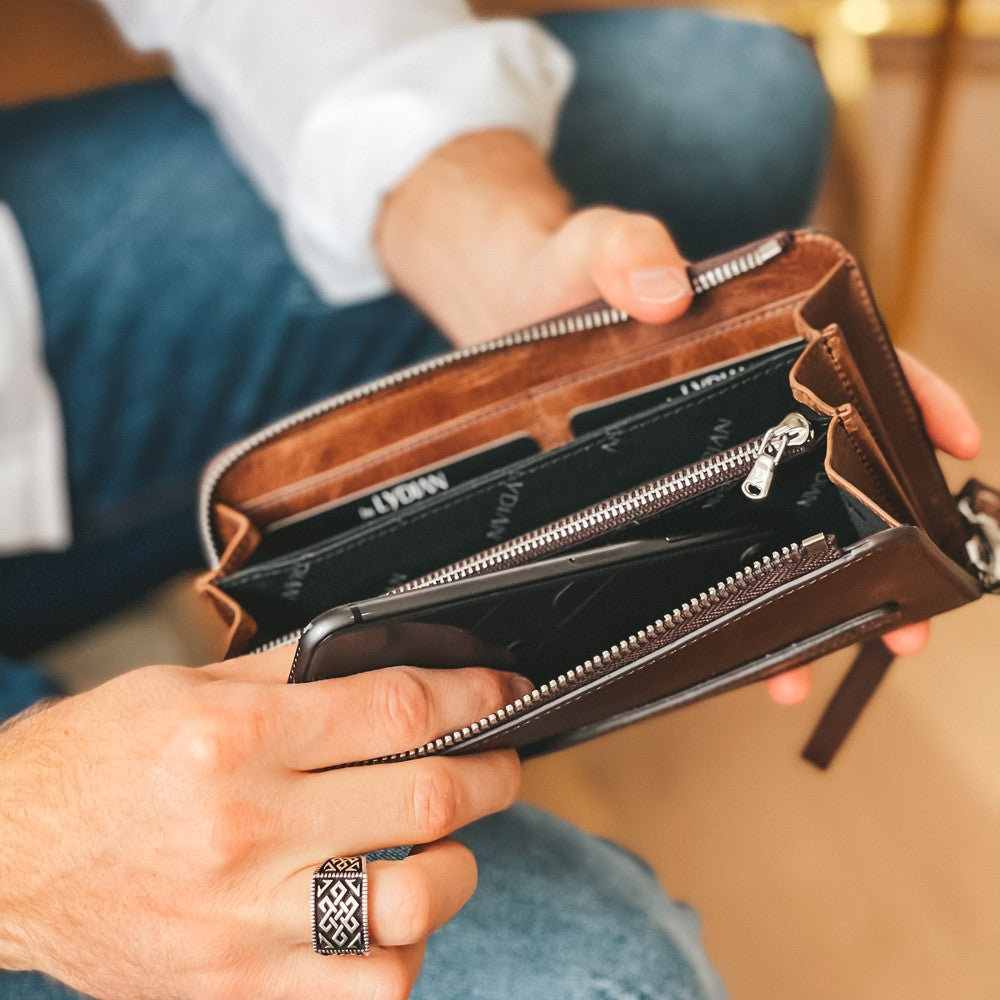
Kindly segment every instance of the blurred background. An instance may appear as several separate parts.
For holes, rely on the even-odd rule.
[[[1000,986],[1000,601],[988,599],[938,620],[928,649],[897,664],[828,773],[813,771],[797,754],[851,656],[847,651],[820,662],[810,698],[796,707],[779,707],[755,686],[527,765],[524,797],[630,847],[653,863],[670,893],[693,904],[702,915],[706,946],[736,1000],[997,1000]],[[983,454],[967,469],[945,462],[955,489],[970,474],[1000,480],[1000,342],[994,315],[1000,305],[1000,0],[703,0],[724,14],[782,22],[813,43],[838,108],[835,150],[815,221],[859,252],[896,339],[937,369],[966,395],[984,430]],[[98,9],[86,0],[0,0],[0,103],[15,103],[167,72],[162,59],[129,53]],[[213,625],[185,577],[108,623],[46,653],[48,665],[79,687],[144,662],[202,663],[215,651]],[[483,10],[524,12],[612,5],[612,1],[540,2],[478,3]]]

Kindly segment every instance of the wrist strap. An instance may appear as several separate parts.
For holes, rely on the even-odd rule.
[[[893,654],[880,639],[866,642],[845,675],[826,708],[802,754],[805,759],[821,769],[827,768],[885,675],[894,658]]]

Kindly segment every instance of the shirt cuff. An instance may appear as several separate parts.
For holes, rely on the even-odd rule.
[[[463,134],[490,129],[512,129],[528,135],[545,153],[552,147],[561,104],[572,82],[573,64],[567,50],[534,23],[520,19],[470,22],[416,41],[371,64],[327,94],[305,119],[291,157],[290,186],[283,219],[286,238],[295,258],[326,300],[343,303],[386,294],[392,287],[375,252],[372,238],[382,199],[436,149]]]
[[[11,555],[41,549],[63,549],[70,543],[70,520],[61,414],[57,392],[43,365],[42,318],[27,251],[10,207],[0,202],[0,484],[0,555]]]

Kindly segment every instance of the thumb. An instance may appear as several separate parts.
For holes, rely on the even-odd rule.
[[[565,290],[566,298],[580,301],[597,296],[643,322],[662,323],[675,319],[686,311],[692,300],[692,291],[685,261],[664,225],[652,216],[598,206],[576,212],[554,236],[547,250],[543,266],[534,268],[534,279]]]
[[[685,261],[664,225],[651,216],[610,210],[598,210],[589,239],[589,268],[591,277],[600,295],[611,305],[645,322],[660,323],[675,319],[689,308],[693,295]]]

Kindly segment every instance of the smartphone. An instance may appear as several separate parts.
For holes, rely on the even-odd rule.
[[[449,668],[485,666],[522,673],[540,685],[649,624],[776,546],[775,531],[743,527],[684,537],[650,537],[598,547],[468,579],[335,607],[314,619],[301,635],[291,678],[297,682],[337,677],[393,665]]]

